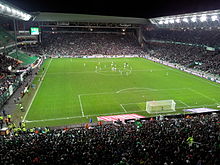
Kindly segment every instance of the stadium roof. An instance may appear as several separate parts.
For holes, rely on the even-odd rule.
[[[149,19],[152,24],[156,24],[157,26],[168,25],[178,24],[187,23],[187,24],[191,23],[195,23],[211,22],[219,21],[220,15],[220,10],[208,10],[210,11],[206,11],[190,13],[175,15],[161,17],[153,18]]]
[[[28,21],[32,16],[30,14],[23,10],[15,6],[14,5],[2,0],[0,2],[0,16],[4,16],[13,18],[18,19],[25,20],[23,21]]]
[[[83,22],[102,23],[115,23],[132,24],[145,24],[147,23],[147,19],[142,18],[126,17],[108,16],[95,15],[79,14],[62,13],[46,12],[40,12],[38,13],[33,13],[35,16],[33,20],[34,21],[38,21],[57,22]]]

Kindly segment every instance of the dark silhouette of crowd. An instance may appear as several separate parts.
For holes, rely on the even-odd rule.
[[[215,29],[210,29],[206,30],[202,29],[192,29],[194,28],[188,29],[177,29],[159,28],[155,28],[155,29],[148,31],[146,30],[144,33],[146,39],[158,40],[162,40],[171,41],[188,43],[195,44],[199,44],[208,46],[213,47],[220,47],[220,36],[219,29],[213,28]]]
[[[175,44],[167,43],[156,43],[151,42],[148,46],[149,46],[149,50],[148,50],[150,55],[159,59],[173,63],[181,64],[182,65],[187,67],[192,66],[193,68],[201,70],[210,73],[216,74],[220,74],[220,54],[212,51],[209,51],[202,47],[197,47],[186,45]],[[195,63],[196,62],[200,63],[200,65],[194,65]]]
[[[192,29],[194,28],[186,29],[177,29],[159,28],[149,29],[144,32],[144,38],[149,46],[149,51],[152,56],[171,62],[178,63],[187,67],[192,65],[190,64],[197,62],[201,65],[194,65],[194,68],[199,69],[206,72],[216,74],[220,74],[220,55],[219,51],[220,35],[218,27],[213,29],[211,27],[205,30],[203,29]],[[206,46],[213,48],[213,50],[208,50]],[[161,43],[157,41],[163,41],[166,43]]]
[[[19,64],[17,60],[16,62],[16,60],[6,56],[5,54],[0,54],[0,95],[1,95],[8,89],[10,85],[14,83],[16,78],[15,74],[11,73],[11,72],[8,67],[11,67],[11,70],[15,69]]]
[[[88,165],[133,165],[137,164],[150,165],[178,165],[182,164],[191,165],[216,165],[220,163],[220,131],[219,114],[206,114],[182,118],[177,118],[158,120],[150,120],[140,121],[139,124],[134,123],[122,124],[110,124],[97,126],[86,128],[57,129],[46,132],[37,131],[37,133],[31,132],[26,132],[15,135],[5,136],[0,136],[0,164],[59,164]]]
[[[44,33],[42,36],[42,43],[36,48],[27,48],[31,51],[35,53],[51,55],[52,56],[67,56],[90,55],[98,54],[109,55],[127,55],[140,54],[144,54],[144,52],[141,48],[137,40],[137,37],[132,33],[127,33],[123,35],[120,33],[116,34],[108,33]]]

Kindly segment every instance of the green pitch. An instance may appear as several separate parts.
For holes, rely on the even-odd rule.
[[[149,114],[145,111],[146,101],[159,100],[174,100],[176,103],[176,111],[168,114],[177,113],[185,113],[181,110],[188,108],[204,107],[215,108],[220,104],[220,85],[216,83],[206,80],[172,68],[141,58],[101,59],[76,59],[65,58],[61,59],[47,59],[43,65],[44,69],[36,78],[37,86],[30,103],[25,114],[24,118],[29,126],[48,126],[65,125],[88,122],[91,117],[95,122],[97,116],[104,116],[118,114],[135,113],[146,116],[155,115]]]

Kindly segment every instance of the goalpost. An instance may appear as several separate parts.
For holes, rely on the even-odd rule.
[[[175,111],[175,107],[176,103],[175,104],[174,100],[160,100],[158,101],[147,101],[146,104],[146,110],[149,114],[156,113],[162,113],[173,112]]]

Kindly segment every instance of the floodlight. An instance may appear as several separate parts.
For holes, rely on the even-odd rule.
[[[173,24],[174,23],[174,19],[170,19],[169,22],[169,23]]]
[[[4,5],[0,4],[0,8],[3,10],[4,9]]]
[[[168,24],[169,23],[167,19],[166,21],[165,19],[164,24]]]
[[[10,7],[6,6],[6,10],[7,12],[11,12],[11,11]]]
[[[162,20],[158,22],[161,26],[164,22]]]
[[[216,15],[212,15],[211,18],[212,21],[214,21],[218,20],[218,16]]]
[[[183,18],[183,22],[184,22],[188,23],[188,19],[187,18]]]
[[[201,22],[205,22],[207,19],[206,15],[202,15],[200,18],[200,20]]]
[[[180,19],[178,17],[175,21],[178,23],[180,23]]]
[[[191,18],[192,23],[193,22],[196,22],[196,17],[195,16]]]
[[[14,16],[16,14],[16,10],[15,9],[11,9],[13,10],[11,11]]]
[[[0,14],[5,15],[19,19],[21,19],[25,21],[28,21],[32,16],[29,14],[24,12],[9,5],[5,4],[1,2],[0,3]]]

